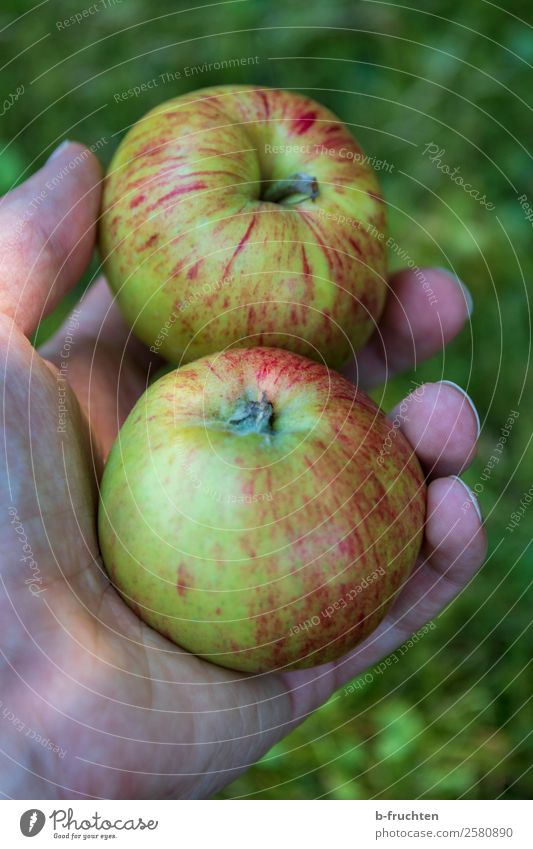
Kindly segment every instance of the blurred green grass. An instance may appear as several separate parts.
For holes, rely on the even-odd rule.
[[[121,136],[143,113],[164,99],[201,86],[222,83],[259,83],[306,92],[325,103],[350,125],[368,154],[393,163],[393,170],[380,173],[390,212],[390,233],[418,265],[435,264],[452,268],[471,288],[475,305],[471,324],[442,354],[389,382],[379,398],[386,407],[396,402],[415,382],[445,378],[467,387],[483,420],[478,457],[464,479],[478,488],[490,538],[490,554],[482,571],[423,639],[386,672],[348,696],[341,692],[221,795],[267,798],[494,798],[527,798],[532,789],[530,721],[531,673],[527,631],[531,618],[526,596],[531,574],[531,512],[511,534],[506,527],[533,479],[530,439],[533,404],[529,371],[530,316],[527,289],[531,275],[531,229],[516,198],[525,192],[533,204],[532,169],[527,149],[530,138],[530,85],[527,62],[533,60],[533,40],[523,18],[531,11],[527,2],[509,2],[503,10],[482,0],[468,4],[433,0],[417,10],[387,2],[341,0],[291,3],[245,0],[190,10],[190,3],[122,1],[66,28],[57,24],[84,7],[62,0],[45,4],[32,13],[24,0],[3,0],[0,12],[0,55],[2,98],[24,86],[24,92],[0,119],[0,192],[6,192],[35,170],[64,137],[100,146],[99,157],[107,164]],[[496,206],[489,212],[437,168],[422,151],[431,142],[444,149],[443,160]],[[482,473],[512,409],[520,413],[497,466],[486,479]],[[256,55],[258,64],[186,76],[185,68]],[[74,294],[42,325],[39,337],[44,339],[76,300],[98,266],[95,262]],[[117,103],[113,95],[159,76],[179,72],[179,78]]]

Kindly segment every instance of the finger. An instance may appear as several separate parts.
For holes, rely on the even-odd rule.
[[[284,680],[290,686],[296,716],[300,717],[314,709],[334,691],[360,673],[369,669],[400,646],[412,635],[437,616],[446,605],[461,592],[482,564],[486,554],[486,536],[475,496],[458,477],[448,477],[433,481],[428,488],[428,506],[425,541],[418,565],[402,589],[382,622],[373,633],[350,653],[336,662],[312,669],[285,674]]]
[[[115,299],[104,277],[99,277],[95,282],[84,294],[75,310],[76,336],[94,340],[95,346],[100,341],[123,353],[125,359],[133,359],[146,367],[159,367],[161,358],[152,354],[136,337],[118,309]],[[50,359],[62,351],[66,329],[72,324],[72,316],[69,316],[58,330],[40,349],[41,354]]]
[[[91,514],[94,504],[94,484],[89,470],[92,462],[87,428],[75,399],[69,391],[60,392],[61,388],[32,347],[28,339],[4,317],[0,315],[0,368],[3,386],[1,409],[4,448],[2,454],[0,478],[0,490],[7,504],[13,504],[20,516],[34,549],[32,558],[24,560],[25,565],[39,562],[38,578],[46,586],[57,579],[58,564],[78,563],[73,555],[72,535],[79,540],[79,551],[88,553],[85,563],[90,561],[88,547],[94,535],[94,518]],[[21,580],[20,563],[14,554],[12,533],[2,533],[1,576],[11,575],[13,589],[20,588],[20,594],[32,592],[29,581]],[[51,542],[54,538],[57,543],[51,552]]]
[[[134,335],[120,313],[104,278],[99,278],[85,294],[75,310],[53,336],[38,352],[61,371],[76,395],[82,409],[88,418],[100,453],[106,457],[122,424],[137,400],[147,387],[148,379],[160,365],[160,359],[150,353]]]
[[[445,381],[421,385],[391,411],[390,417],[394,425],[400,428],[414,449],[428,477],[441,477],[447,475],[458,474],[470,465],[475,455],[480,426],[478,414],[469,396],[458,385]]]
[[[101,190],[101,170],[97,158],[81,144],[69,143],[59,148],[39,171],[19,187],[0,199],[0,311],[12,318],[23,332],[28,335],[32,333],[41,319],[50,312],[67,291],[78,281],[92,256]]]
[[[386,306],[378,327],[367,345],[357,355],[357,362],[351,360],[343,370],[346,376],[363,387],[369,387],[383,382],[392,375],[413,366],[438,352],[457,335],[472,311],[472,299],[467,289],[452,273],[443,269],[423,268],[397,272],[391,275]]]

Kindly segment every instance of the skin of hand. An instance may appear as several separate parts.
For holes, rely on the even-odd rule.
[[[4,445],[1,459],[0,684],[3,729],[0,759],[0,790],[7,798],[196,798],[209,796],[238,776],[346,682],[393,651],[448,604],[462,590],[483,562],[486,550],[485,534],[475,499],[456,476],[472,462],[479,428],[477,415],[465,393],[446,382],[425,384],[419,398],[407,397],[400,425],[418,454],[428,478],[427,527],[418,564],[378,629],[346,657],[315,669],[251,676],[224,670],[184,652],[141,622],[110,585],[102,566],[96,532],[97,480],[118,429],[157,366],[121,319],[104,280],[98,281],[81,300],[65,373],[61,381],[62,350],[71,324],[61,328],[38,354],[27,340],[42,319],[78,280],[92,255],[100,201],[101,171],[97,160],[82,146],[72,142],[58,150],[38,173],[0,200],[0,348]],[[468,315],[467,297],[451,274],[434,268],[423,271],[437,301],[431,306],[412,271],[391,274],[389,300],[379,329],[346,373],[367,387],[384,381],[387,376],[437,352],[460,331]],[[60,405],[67,410],[61,433]],[[35,198],[45,192],[36,210]]]

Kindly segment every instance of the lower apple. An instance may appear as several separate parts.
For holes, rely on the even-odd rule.
[[[420,549],[425,515],[425,486],[422,471],[408,442],[369,398],[333,370],[291,352],[266,348],[225,350],[168,373],[147,389],[120,430],[102,479],[99,524],[101,550],[109,576],[126,602],[143,620],[179,646],[222,666],[254,673],[316,665],[340,657],[370,633],[383,618],[394,597],[411,572]]]

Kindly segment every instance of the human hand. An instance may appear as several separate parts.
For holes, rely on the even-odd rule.
[[[110,585],[100,557],[96,532],[97,478],[120,425],[146,385],[155,363],[122,320],[102,279],[83,298],[79,311],[38,354],[27,340],[41,319],[78,280],[92,253],[100,198],[100,170],[95,158],[73,143],[57,153],[36,175],[0,201],[0,348],[4,382],[3,405],[4,445],[0,483],[2,489],[0,614],[2,623],[0,681],[2,708],[7,710],[1,766],[3,794],[18,798],[166,798],[207,796],[229,783],[348,680],[386,656],[435,615],[465,586],[482,562],[486,544],[480,516],[457,475],[472,461],[478,430],[476,414],[462,391],[445,383],[427,384],[404,404],[401,428],[417,452],[429,480],[425,540],[417,566],[377,630],[343,659],[314,669],[249,676],[222,669],[184,652],[140,621]],[[424,271],[437,302],[430,305],[412,271],[390,276],[391,293],[379,330],[346,373],[368,387],[440,350],[459,331],[468,314],[463,291],[445,271]],[[46,183],[79,160],[52,191]],[[35,741],[33,731],[60,749],[59,753]],[[73,337],[67,359],[62,352],[70,330]]]

